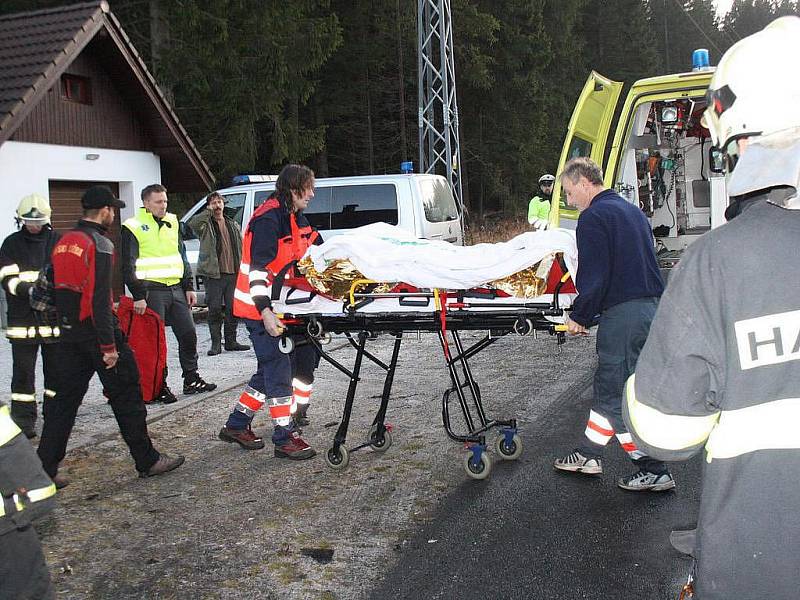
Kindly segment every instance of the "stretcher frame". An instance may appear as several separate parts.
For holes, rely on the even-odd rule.
[[[502,460],[515,460],[523,453],[516,418],[497,419],[488,417],[483,405],[482,393],[469,364],[469,360],[508,334],[535,336],[540,332],[556,336],[558,344],[564,343],[566,327],[556,321],[565,315],[565,310],[559,306],[559,293],[570,277],[561,258],[558,263],[563,273],[553,292],[551,302],[520,301],[503,303],[500,310],[490,301],[498,296],[497,291],[484,289],[447,292],[439,290],[421,290],[385,294],[355,291],[361,287],[377,283],[369,280],[354,281],[339,315],[315,313],[301,314],[284,313],[281,318],[286,328],[279,348],[289,354],[297,343],[312,343],[324,360],[350,378],[341,420],[330,447],[324,454],[325,463],[332,469],[343,470],[349,465],[350,453],[369,447],[378,452],[385,452],[392,444],[391,426],[385,420],[402,341],[405,333],[437,333],[450,379],[450,385],[442,395],[442,423],[449,438],[464,443],[468,451],[462,460],[465,471],[472,479],[486,479],[491,472],[492,462],[487,451],[487,433],[496,428],[501,433],[491,446]],[[364,358],[386,371],[380,404],[365,441],[349,449],[345,445]],[[435,302],[431,312],[359,312],[367,303],[384,298],[397,298],[401,304],[420,306],[422,302]],[[331,356],[324,346],[331,333],[344,335],[356,352],[352,369]],[[374,340],[383,333],[395,337],[388,364],[367,350],[367,342]],[[456,398],[468,431],[454,432],[450,416],[450,401]],[[463,344],[460,331],[485,331],[486,335],[468,347]]]

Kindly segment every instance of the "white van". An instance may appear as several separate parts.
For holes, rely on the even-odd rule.
[[[401,227],[419,238],[444,240],[459,245],[463,245],[462,217],[459,213],[451,188],[443,176],[428,174],[394,174],[387,175],[359,176],[315,179],[315,197],[304,212],[311,224],[318,230],[324,240],[350,229],[377,222],[383,222]],[[225,213],[237,222],[244,230],[254,210],[264,202],[274,190],[274,176],[240,176],[235,179],[240,184],[216,191],[226,200]],[[193,270],[198,262],[199,242],[187,226],[185,233],[187,256]],[[206,209],[204,197],[182,217],[181,221],[187,223],[198,211]],[[204,304],[204,291],[201,278],[195,277],[195,287],[198,291],[198,302]]]

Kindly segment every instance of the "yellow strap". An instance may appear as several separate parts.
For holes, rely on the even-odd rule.
[[[2,446],[21,433],[21,430],[10,417],[10,408],[6,405],[2,405],[0,408],[0,446]]]

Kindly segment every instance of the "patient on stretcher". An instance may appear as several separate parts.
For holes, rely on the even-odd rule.
[[[421,289],[464,290],[479,288],[501,290],[511,296],[528,299],[536,298],[545,293],[550,269],[557,254],[561,254],[570,272],[574,272],[577,266],[577,253],[574,232],[566,230],[554,230],[524,233],[507,242],[469,246],[456,246],[442,241],[417,239],[398,227],[380,223],[355,229],[310,248],[298,265],[299,271],[317,292],[329,298],[341,300],[346,297],[354,281],[367,280],[380,283],[370,288],[373,293],[386,293],[400,282]]]

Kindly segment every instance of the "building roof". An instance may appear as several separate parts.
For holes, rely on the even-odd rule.
[[[161,158],[163,181],[174,191],[197,191],[211,188],[214,177],[118,21],[111,12],[107,2],[103,0],[59,7],[50,9],[0,16],[0,144],[10,139],[29,113],[59,79],[72,62],[90,43],[97,47],[109,74],[121,84],[152,140],[154,152]]]

